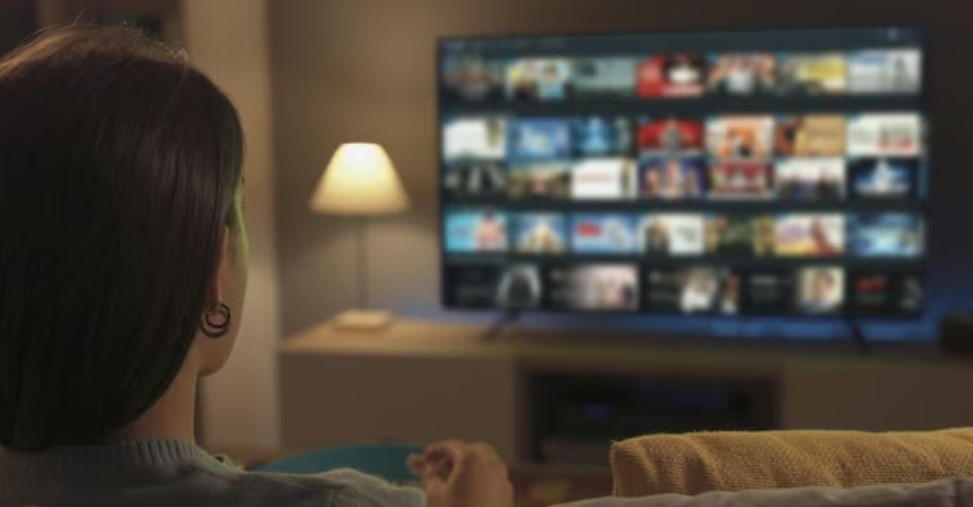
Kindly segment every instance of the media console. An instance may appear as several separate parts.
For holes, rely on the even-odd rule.
[[[326,324],[314,326],[285,341],[280,348],[280,381],[283,452],[295,452],[323,446],[386,441],[425,442],[446,438],[481,440],[493,444],[511,463],[604,467],[604,460],[589,459],[592,448],[555,441],[545,454],[541,438],[562,427],[590,434],[589,442],[605,441],[640,433],[718,429],[797,429],[920,430],[973,424],[973,405],[957,402],[973,380],[973,363],[940,357],[931,350],[900,351],[877,349],[867,357],[857,353],[853,343],[844,342],[831,348],[810,348],[789,342],[780,347],[709,343],[593,331],[532,330],[511,328],[488,342],[481,339],[488,325],[450,324],[404,319],[379,334],[338,331]]]

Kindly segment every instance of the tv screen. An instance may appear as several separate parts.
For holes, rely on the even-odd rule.
[[[451,308],[663,314],[905,317],[921,315],[926,241],[924,218],[928,148],[922,32],[908,26],[853,29],[668,33],[555,37],[450,38],[439,41],[438,69],[444,305]]]

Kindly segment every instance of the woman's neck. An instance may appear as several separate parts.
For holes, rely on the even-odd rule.
[[[113,442],[173,439],[195,443],[195,416],[198,370],[195,366],[195,361],[187,359],[179,372],[163,396],[135,421],[111,439]]]

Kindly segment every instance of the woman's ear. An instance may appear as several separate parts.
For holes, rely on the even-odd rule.
[[[209,284],[206,295],[206,306],[219,304],[224,298],[224,286],[227,282],[227,277],[230,271],[229,266],[229,239],[230,233],[228,225],[222,225],[218,239],[217,258],[214,267],[214,273],[211,274]]]
[[[233,293],[232,282],[232,261],[230,249],[230,229],[224,225],[221,229],[218,241],[217,260],[207,288],[205,305],[200,320],[200,325],[195,337],[193,347],[193,356],[197,362],[198,374],[204,376],[214,373],[223,367],[230,355],[235,340],[231,329],[224,330],[222,334],[215,335],[207,333],[203,326],[209,325],[207,312],[213,312],[220,305],[226,305],[225,299]],[[231,313],[215,318],[231,327]]]

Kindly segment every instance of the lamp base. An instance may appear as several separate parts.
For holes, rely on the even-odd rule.
[[[349,331],[354,331],[371,332],[378,331],[387,327],[393,322],[393,318],[390,312],[382,310],[351,309],[340,313],[333,317],[331,322],[337,329]]]

